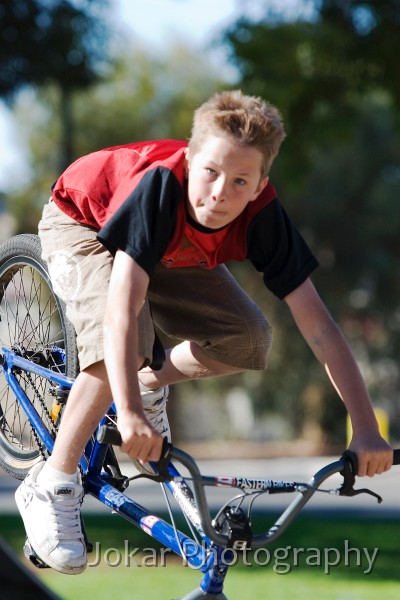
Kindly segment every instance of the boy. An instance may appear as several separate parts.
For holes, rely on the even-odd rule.
[[[359,455],[359,475],[373,475],[391,468],[391,449],[380,436],[368,394],[348,345],[319,297],[309,278],[318,263],[280,204],[268,175],[285,134],[278,110],[261,100],[236,91],[217,94],[196,111],[189,145],[171,140],[150,142],[110,148],[79,159],[62,174],[52,189],[52,199],[44,210],[39,232],[55,291],[63,298],[77,335],[81,371],[71,391],[52,455],[46,463],[37,463],[15,494],[31,544],[39,556],[50,566],[64,573],[80,573],[86,566],[86,553],[80,527],[79,512],[83,491],[77,476],[77,463],[87,441],[113,398],[118,410],[118,425],[123,441],[122,451],[142,463],[159,459],[163,435],[170,435],[165,410],[168,385],[186,379],[233,373],[248,369],[265,369],[271,342],[271,328],[259,309],[239,287],[223,263],[248,258],[264,276],[265,285],[288,305],[299,329],[332,380],[350,415],[354,432],[351,449]],[[181,342],[167,352],[161,365],[155,360],[153,320],[164,331]]]

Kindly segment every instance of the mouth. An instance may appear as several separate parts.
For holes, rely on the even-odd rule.
[[[225,215],[226,213],[226,211],[218,209],[212,207],[208,207],[204,205],[204,210],[205,208],[206,212],[214,215]]]

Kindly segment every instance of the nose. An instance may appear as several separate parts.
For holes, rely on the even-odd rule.
[[[226,198],[227,194],[227,189],[226,182],[223,178],[219,177],[214,183],[211,196],[212,200],[217,203],[223,202]]]

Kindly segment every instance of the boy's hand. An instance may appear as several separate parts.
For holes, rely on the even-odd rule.
[[[370,433],[366,434],[353,435],[349,449],[357,455],[358,463],[358,476],[367,476],[371,477],[377,474],[380,474],[390,469],[393,463],[393,450],[385,440],[378,434],[373,434]]]
[[[121,450],[126,453],[132,458],[138,459],[142,462],[156,461],[160,460],[163,443],[163,437],[153,429],[146,419],[144,415],[132,411],[128,411],[118,415],[118,426],[122,439]]]

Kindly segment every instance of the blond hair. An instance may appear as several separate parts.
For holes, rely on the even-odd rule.
[[[206,138],[212,135],[216,136],[225,134],[232,137],[241,144],[257,148],[263,154],[263,176],[268,175],[273,161],[279,151],[280,145],[286,136],[281,116],[277,108],[260,98],[243,94],[240,90],[234,90],[217,93],[204,103],[195,111],[191,135],[189,142],[189,149],[192,154],[196,153],[204,142]]]

